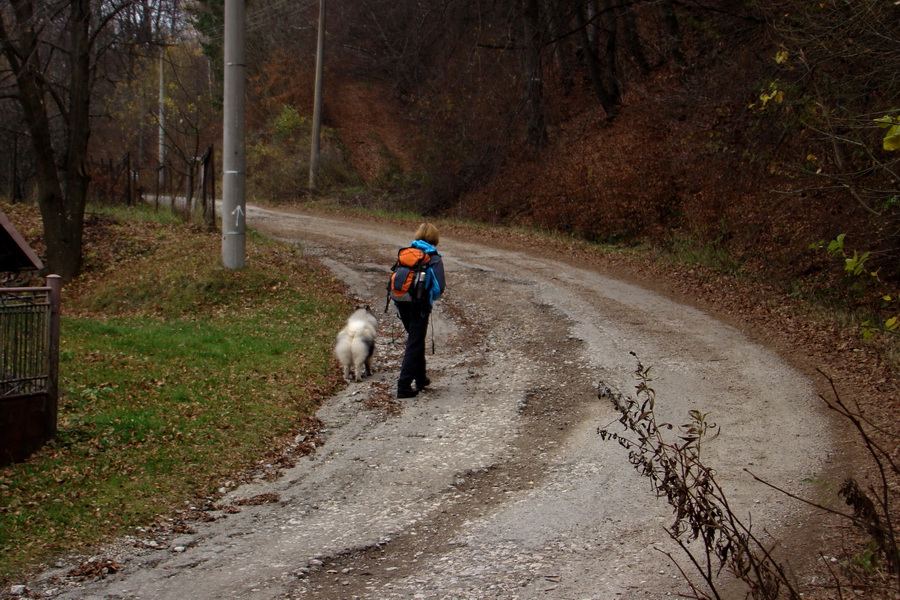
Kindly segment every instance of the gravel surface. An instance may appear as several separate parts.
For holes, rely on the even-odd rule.
[[[599,383],[629,395],[634,388],[635,355],[652,370],[659,420],[685,424],[692,408],[709,414],[723,432],[703,448],[737,514],[752,514],[754,530],[788,538],[811,518],[801,506],[751,479],[745,468],[790,491],[805,493],[803,479],[820,475],[832,459],[832,431],[811,382],[772,351],[702,311],[588,268],[571,267],[542,254],[446,236],[440,242],[450,288],[433,312],[434,353],[427,356],[433,388],[411,400],[392,399],[403,343],[398,318],[382,313],[387,269],[412,232],[382,222],[250,208],[247,222],[256,229],[291,242],[327,264],[360,302],[371,304],[380,321],[374,376],[348,386],[320,409],[322,443],[315,453],[231,487],[202,521],[159,534],[125,538],[94,559],[94,565],[109,564],[110,576],[83,581],[65,576],[73,566],[62,563],[29,586],[28,593],[42,597],[114,599],[298,598],[325,599],[590,599],[675,597],[689,588],[664,551],[682,557],[664,530],[673,514],[629,464],[624,449],[596,434],[619,417],[609,402],[596,397]]]

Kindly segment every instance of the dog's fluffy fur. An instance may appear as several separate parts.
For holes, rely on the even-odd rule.
[[[355,381],[360,381],[362,377],[361,373],[364,367],[366,376],[371,375],[371,363],[375,348],[377,322],[369,307],[365,306],[357,309],[348,319],[346,325],[339,333],[337,337],[334,351],[335,355],[344,368],[344,378],[349,380],[351,365],[353,368]]]

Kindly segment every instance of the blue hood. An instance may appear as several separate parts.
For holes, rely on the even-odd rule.
[[[416,240],[411,243],[411,247],[421,250],[427,253],[436,253],[437,251],[435,247],[428,243],[423,240]]]
[[[441,286],[432,268],[426,269],[426,289],[428,296],[429,304],[433,305],[434,301],[438,299],[442,293]],[[428,254],[433,254],[439,256],[435,247],[423,240],[416,240],[411,243],[411,247],[418,249]]]

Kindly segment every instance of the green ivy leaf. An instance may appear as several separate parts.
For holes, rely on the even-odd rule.
[[[837,238],[831,241],[828,246],[828,252],[832,254],[842,254],[844,247],[844,241],[846,234],[842,233],[837,236]]]

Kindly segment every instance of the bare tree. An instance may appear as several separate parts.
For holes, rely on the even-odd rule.
[[[575,7],[574,14],[575,27],[580,41],[582,58],[594,93],[607,115],[613,115],[617,100],[608,90],[604,83],[598,58],[588,28],[589,23],[585,16],[585,7],[580,5]]]
[[[164,124],[164,133],[167,152],[178,159],[172,163],[173,170],[183,178],[188,179],[185,189],[185,213],[189,218],[195,187],[194,183],[201,167],[200,156],[211,143],[209,135],[217,118],[211,91],[209,87],[208,62],[200,53],[197,47],[184,45],[171,48],[166,55],[167,63],[166,112],[172,115]],[[151,112],[151,118],[158,118],[158,112]]]
[[[127,33],[136,31],[123,26],[122,19],[135,17],[129,10],[137,5],[159,11],[166,3],[139,2],[132,0],[11,0],[0,8],[0,43],[8,72],[15,84],[9,93],[18,101],[30,139],[35,171],[37,201],[41,210],[47,249],[47,268],[69,281],[81,269],[83,220],[90,179],[86,164],[90,138],[92,97],[98,81],[107,76],[102,60],[109,50],[124,49]]]
[[[528,117],[527,139],[532,146],[540,148],[547,144],[548,138],[543,107],[543,71],[542,66],[543,30],[540,6],[538,0],[524,0],[523,16],[526,44],[524,66],[525,88],[525,99]]]

